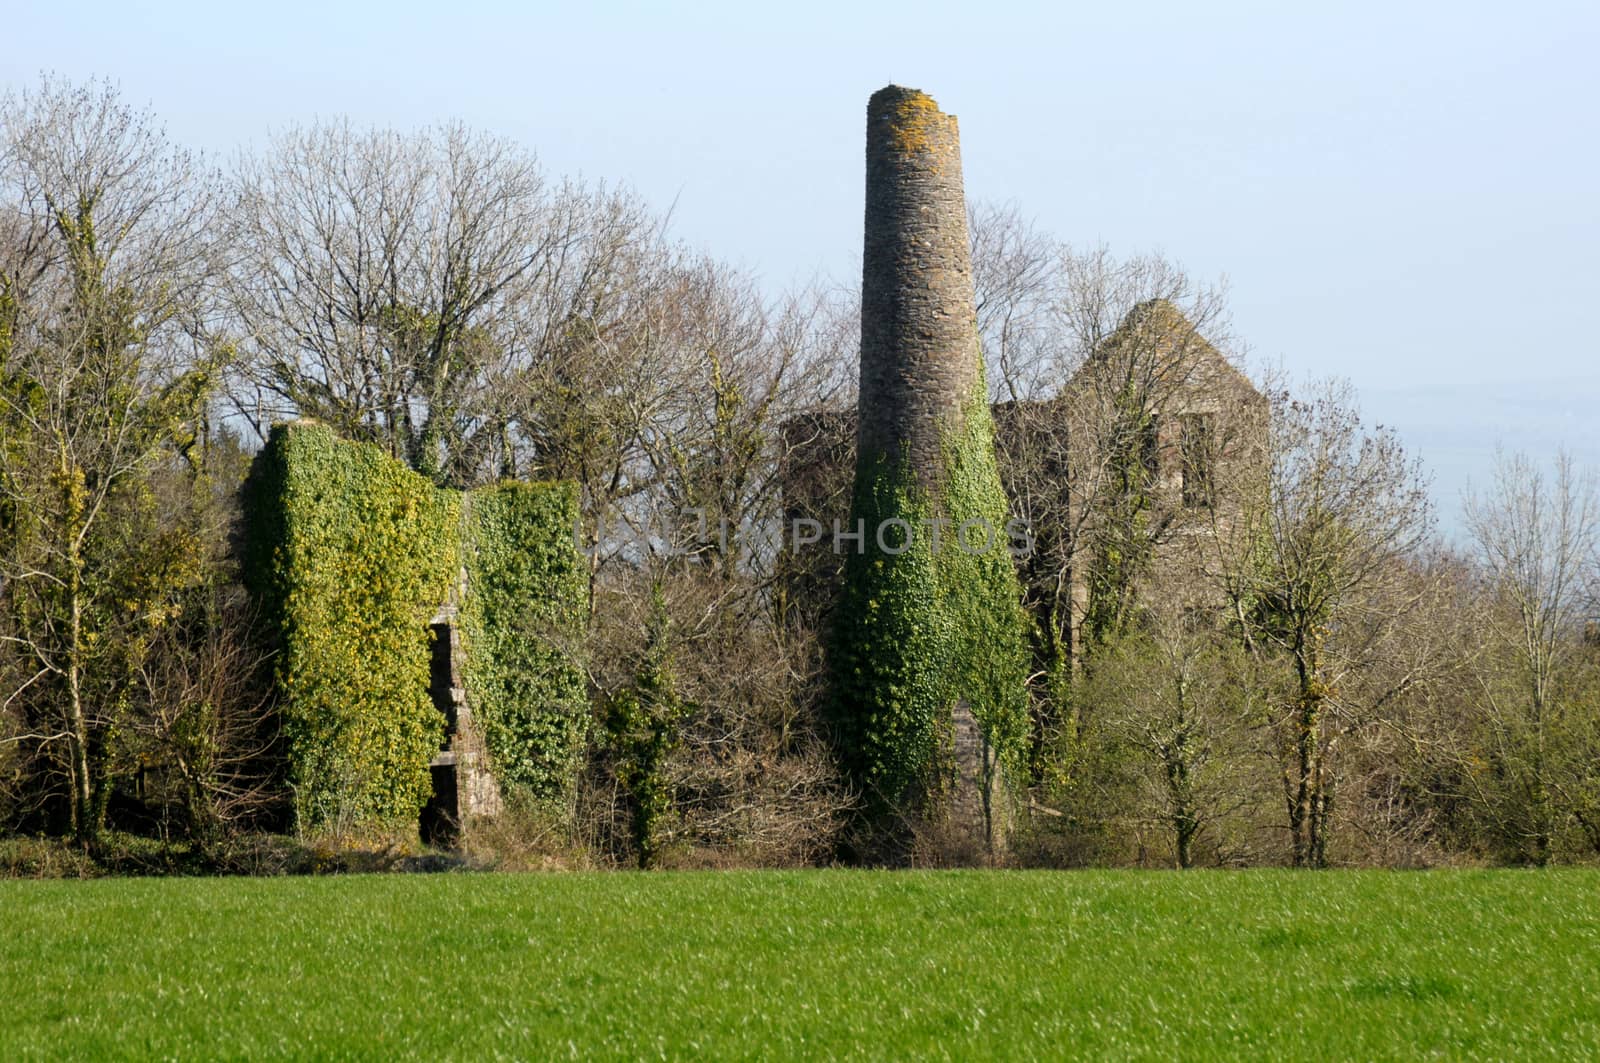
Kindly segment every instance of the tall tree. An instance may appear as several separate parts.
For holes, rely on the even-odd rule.
[[[1593,652],[1585,643],[1585,624],[1597,613],[1593,577],[1600,537],[1600,498],[1593,475],[1581,472],[1569,454],[1559,454],[1547,476],[1525,454],[1498,455],[1489,488],[1467,498],[1465,516],[1483,578],[1482,643],[1468,664],[1474,681],[1472,754],[1464,776],[1470,796],[1496,836],[1505,840],[1517,859],[1543,866],[1551,859],[1561,830],[1575,818],[1595,835],[1593,794],[1600,791],[1600,767],[1596,766]]]
[[[603,345],[619,309],[630,298],[639,249],[654,245],[660,228],[631,194],[567,183],[552,187],[532,156],[508,142],[451,125],[416,134],[354,128],[343,122],[290,131],[240,166],[229,234],[234,247],[228,303],[242,351],[236,401],[262,430],[271,418],[297,414],[323,420],[345,436],[377,442],[437,482],[467,487],[517,469],[515,438],[532,397],[526,374],[580,346]]]
[[[130,702],[128,691],[150,635],[174,618],[175,596],[199,579],[198,548],[186,531],[159,522],[148,481],[157,466],[194,446],[212,369],[191,339],[204,311],[211,182],[197,159],[173,147],[148,115],[128,107],[108,85],[75,86],[46,79],[39,89],[5,99],[0,179],[11,211],[0,275],[5,337],[0,352],[0,568],[7,615],[5,705],[24,721],[18,740],[35,752],[44,792],[65,794],[66,815],[77,838],[92,844],[101,828],[111,780],[109,744]]]
[[[1347,737],[1372,723],[1422,679],[1433,660],[1430,640],[1412,638],[1413,609],[1428,592],[1405,565],[1431,529],[1431,512],[1421,471],[1390,431],[1364,429],[1348,386],[1326,383],[1306,401],[1275,394],[1266,463],[1253,498],[1247,496],[1235,528],[1218,543],[1238,550],[1231,563],[1219,566],[1242,646],[1272,675],[1270,720],[1277,734],[1288,830],[1296,866],[1324,866],[1341,771],[1340,750]]]

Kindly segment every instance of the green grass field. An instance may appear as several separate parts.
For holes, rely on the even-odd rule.
[[[1409,1058],[1595,1057],[1600,1054],[1600,872],[891,873],[888,872],[374,876],[280,879],[196,879],[0,883],[0,1056],[391,1057],[401,1051],[456,1057],[921,1056],[943,1057],[1226,1056]]]

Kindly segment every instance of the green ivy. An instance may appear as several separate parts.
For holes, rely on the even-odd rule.
[[[429,699],[430,619],[449,594],[459,568],[460,496],[440,489],[373,446],[340,440],[326,427],[303,423],[275,427],[246,487],[246,521],[250,532],[246,570],[269,629],[277,633],[276,677],[297,820],[303,826],[413,822],[432,791],[428,765],[442,740],[443,718]]]
[[[1103,518],[1098,529],[1091,535],[1086,581],[1088,596],[1083,624],[1083,652],[1090,657],[1101,644],[1109,644],[1130,630],[1139,611],[1137,592],[1138,581],[1149,568],[1153,549],[1151,515],[1155,485],[1154,453],[1146,450],[1155,445],[1156,425],[1152,415],[1129,384],[1116,396],[1117,426],[1109,451],[1106,476],[1099,505]]]
[[[246,487],[247,577],[277,644],[276,681],[297,820],[303,826],[412,824],[431,793],[429,763],[441,746],[444,720],[430,698],[431,619],[450,599],[464,566],[468,591],[459,606],[467,657],[463,670],[469,704],[483,727],[492,767],[500,780],[552,799],[569,793],[584,745],[587,710],[577,652],[586,612],[587,582],[572,532],[577,510],[576,490],[567,484],[505,484],[467,495],[438,488],[375,445],[341,440],[328,427],[305,422],[276,427]]]
[[[611,759],[614,776],[628,806],[633,845],[641,868],[653,867],[660,855],[666,830],[674,810],[672,789],[665,771],[668,758],[679,744],[681,723],[694,709],[678,697],[673,671],[669,621],[659,585],[653,591],[642,656],[632,684],[618,692],[605,703],[604,722],[605,748]]]
[[[964,430],[945,446],[949,483],[945,509],[954,528],[973,520],[994,531],[993,541],[981,553],[958,547],[941,552],[938,565],[945,608],[951,617],[954,637],[947,681],[950,700],[965,699],[1011,777],[1020,780],[1028,735],[1028,707],[1025,683],[1028,671],[1027,617],[1021,605],[1022,593],[1006,532],[1011,511],[997,471],[992,412],[981,387],[965,411]],[[977,380],[987,379],[980,359]]]
[[[502,783],[524,787],[539,801],[557,801],[569,796],[582,759],[590,716],[579,650],[586,619],[588,595],[587,572],[573,540],[579,502],[574,484],[507,483],[468,494],[465,556],[469,586],[461,615],[466,654],[465,678],[471,706],[481,726],[496,775]]]
[[[935,744],[937,720],[946,705],[944,666],[950,654],[949,616],[939,607],[936,565],[927,534],[913,534],[909,546],[899,528],[890,528],[884,536],[890,552],[869,541],[864,552],[851,551],[846,557],[845,576],[833,635],[833,714],[845,771],[882,805],[894,805],[928,772]],[[858,469],[852,514],[871,536],[890,519],[902,519],[920,533],[931,508],[905,464],[879,455]]]
[[[935,499],[920,487],[904,456],[873,455],[858,465],[852,519],[865,522],[865,550],[847,554],[844,584],[833,637],[833,715],[846,770],[880,807],[899,805],[918,790],[937,790],[936,757],[954,704],[966,701],[1010,778],[1019,778],[1027,735],[1025,614],[1006,535],[1008,509],[996,467],[992,415],[981,391],[967,402],[962,429],[944,441],[944,493]],[[979,521],[995,532],[985,550],[962,549],[958,530],[968,521]],[[908,547],[898,525],[883,535],[889,550],[880,549],[875,530],[898,518],[914,529]],[[934,522],[939,522],[939,549],[934,549]]]

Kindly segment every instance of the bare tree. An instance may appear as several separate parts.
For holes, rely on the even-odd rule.
[[[1481,639],[1468,667],[1474,687],[1476,733],[1468,734],[1467,769],[1461,775],[1474,802],[1498,836],[1508,839],[1520,858],[1539,865],[1549,862],[1562,825],[1575,817],[1587,828],[1594,815],[1593,796],[1597,782],[1592,648],[1585,644],[1586,625],[1597,613],[1591,577],[1600,538],[1600,498],[1593,475],[1579,470],[1568,453],[1557,455],[1548,477],[1525,454],[1498,455],[1489,488],[1466,499],[1465,523],[1475,545],[1482,576]]]
[[[1297,866],[1324,867],[1341,770],[1340,751],[1348,737],[1371,725],[1426,676],[1436,659],[1431,641],[1414,637],[1415,609],[1429,591],[1406,565],[1430,534],[1431,512],[1420,468],[1389,431],[1364,429],[1348,385],[1324,384],[1306,401],[1274,394],[1266,462],[1256,498],[1246,498],[1233,534],[1220,541],[1240,552],[1218,569],[1242,644],[1270,677],[1271,719],[1276,732],[1293,860]]]
[[[996,205],[974,201],[969,205],[968,218],[978,331],[989,376],[990,395],[994,401],[1020,402],[1047,398],[1059,393],[1074,365],[1069,352],[1062,349],[1057,305],[1062,296],[1063,278],[1057,263],[1064,250],[1023,215],[1015,204]]]
[[[1084,695],[1095,702],[1107,743],[1102,748],[1130,751],[1133,802],[1118,810],[1121,818],[1142,817],[1170,839],[1171,862],[1181,869],[1193,866],[1203,845],[1221,861],[1236,855],[1228,839],[1246,833],[1245,814],[1256,804],[1259,745],[1253,733],[1252,685],[1240,679],[1245,667],[1218,627],[1215,596],[1191,578],[1186,587],[1166,585],[1163,600],[1146,612],[1139,630],[1113,642],[1099,658]]]
[[[230,275],[229,302],[242,356],[236,401],[261,430],[268,419],[295,414],[323,419],[347,436],[375,441],[440,482],[464,486],[516,469],[511,436],[528,400],[525,372],[575,345],[604,343],[613,305],[627,302],[635,277],[618,277],[637,247],[655,240],[659,226],[629,194],[568,183],[551,187],[531,156],[509,143],[452,125],[415,136],[336,123],[288,132],[264,156],[244,158],[240,166],[230,235],[236,254]]]
[[[838,369],[842,360],[832,324],[833,303],[826,291],[806,290],[772,303],[762,298],[752,280],[708,265],[693,276],[692,295],[683,300],[693,309],[677,328],[684,367],[675,416],[647,439],[648,460],[662,514],[676,516],[677,532],[657,542],[663,556],[709,565],[765,594],[774,574],[784,531],[782,526],[784,449],[789,443],[782,425],[798,413],[827,405],[841,389]]]
[[[752,278],[700,256],[677,253],[656,261],[651,283],[637,290],[633,319],[600,345],[575,349],[567,365],[593,382],[564,412],[582,415],[589,429],[548,434],[540,448],[582,482],[595,526],[592,686],[606,727],[580,801],[595,845],[620,856],[631,834],[650,860],[659,843],[687,859],[796,861],[820,851],[844,802],[813,713],[820,661],[812,629],[783,622],[778,595],[787,421],[794,413],[828,403],[841,385],[837,299],[825,289],[809,289],[775,302],[763,297]],[[674,694],[664,697],[669,669]]]
[[[620,861],[634,855],[650,863],[660,852],[676,863],[785,865],[809,862],[828,852],[852,802],[823,734],[816,702],[820,693],[821,653],[817,640],[777,624],[748,581],[728,579],[716,566],[688,565],[653,567],[646,590],[613,571],[603,585],[595,627],[592,680],[602,718],[601,739],[580,792],[580,821],[590,845]],[[639,831],[641,811],[647,813],[648,831]],[[636,851],[645,833],[649,852]]]
[[[129,767],[147,804],[180,811],[184,832],[204,844],[215,844],[229,832],[272,822],[272,815],[287,806],[277,750],[278,727],[268,683],[267,664],[249,630],[247,610],[236,597],[209,612],[206,630],[192,633],[169,628],[138,664],[133,692],[140,709],[129,722],[125,743],[137,751],[139,763]]]

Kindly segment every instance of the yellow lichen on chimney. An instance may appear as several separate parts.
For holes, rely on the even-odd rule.
[[[937,128],[937,124],[949,120],[939,109],[935,101],[925,93],[913,92],[903,97],[895,107],[891,117],[890,128],[895,150],[901,153],[926,152],[931,149],[930,134]]]

